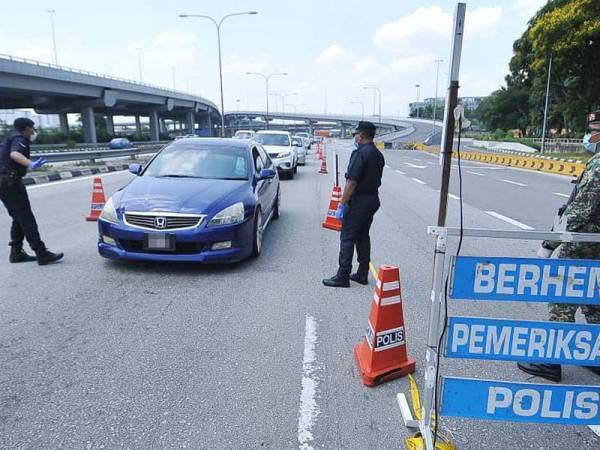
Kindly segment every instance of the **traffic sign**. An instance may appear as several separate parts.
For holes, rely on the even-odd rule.
[[[444,377],[441,410],[442,415],[487,420],[548,423],[576,425],[600,425],[599,407],[600,403],[600,386],[583,386],[538,384],[449,377]]]
[[[454,269],[450,294],[451,299],[464,300],[513,301],[542,302],[600,305],[600,260],[545,259],[494,257],[458,256],[453,258]]]
[[[446,357],[458,358],[518,361],[591,366],[600,366],[600,325],[553,322],[545,322],[454,316],[449,318],[448,336],[445,352]]]

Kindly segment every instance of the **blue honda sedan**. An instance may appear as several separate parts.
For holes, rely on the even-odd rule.
[[[248,140],[209,138],[191,138],[173,142],[164,148],[143,168],[139,165],[130,165],[130,171],[137,175],[130,183],[115,193],[106,203],[99,219],[99,236],[98,249],[101,256],[114,259],[165,261],[231,262],[259,256],[261,252],[263,232],[270,220],[278,218],[281,198],[278,174],[269,157],[259,143]]]

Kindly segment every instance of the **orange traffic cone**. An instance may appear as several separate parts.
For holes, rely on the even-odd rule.
[[[105,203],[105,196],[101,177],[95,177],[93,181],[93,188],[91,204],[91,210],[90,215],[86,217],[86,221],[97,221],[100,215]]]
[[[321,174],[327,174],[328,172],[327,167],[327,163],[325,159],[322,159],[321,166],[319,172]]]
[[[341,221],[336,218],[336,213],[339,203],[341,200],[341,188],[338,186],[334,186],[333,189],[328,211],[325,221],[322,223],[322,227],[337,231],[341,231],[342,225]]]
[[[399,273],[399,268],[385,265],[380,267],[377,284],[370,312],[368,326],[365,336],[362,341],[354,347],[354,352],[364,385],[372,386],[415,372],[415,359],[407,355],[406,343]]]

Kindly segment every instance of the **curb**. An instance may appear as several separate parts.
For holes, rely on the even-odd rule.
[[[84,176],[127,170],[129,166],[128,164],[122,164],[120,165],[116,165],[104,166],[96,168],[91,168],[72,170],[57,172],[50,172],[43,175],[23,177],[22,181],[25,186],[30,185],[41,184]]]

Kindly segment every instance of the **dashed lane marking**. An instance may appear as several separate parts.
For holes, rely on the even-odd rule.
[[[522,183],[510,180],[505,179],[501,179],[501,181],[507,183],[515,185],[522,187],[527,187],[527,184]]]
[[[314,438],[312,430],[319,412],[318,406],[316,402],[316,395],[318,384],[318,379],[315,375],[316,367],[315,365],[316,357],[315,349],[317,340],[317,322],[315,318],[307,314],[306,316],[304,345],[302,387],[300,401],[298,427],[298,436],[299,448],[302,450],[313,450]]]
[[[569,198],[569,195],[557,192],[552,193],[557,196],[565,198]]]
[[[448,197],[455,200],[460,200],[460,197],[450,193],[448,193]]]
[[[534,230],[534,228],[530,226],[509,217],[503,215],[494,211],[485,211],[486,213],[487,214],[491,216],[501,220],[505,222],[520,228],[524,230]]]
[[[418,165],[407,162],[404,162],[404,164],[412,168],[423,169],[427,167],[426,165]]]
[[[406,173],[404,172],[399,170],[395,170],[396,173],[403,175]]]
[[[391,169],[391,166],[390,166],[386,164],[385,166],[386,167],[384,168]]]
[[[467,173],[478,176],[484,177],[485,175],[481,173],[471,171],[467,171]]]
[[[421,180],[417,178],[412,178],[412,180],[420,184],[424,185],[428,184],[426,182]]]

